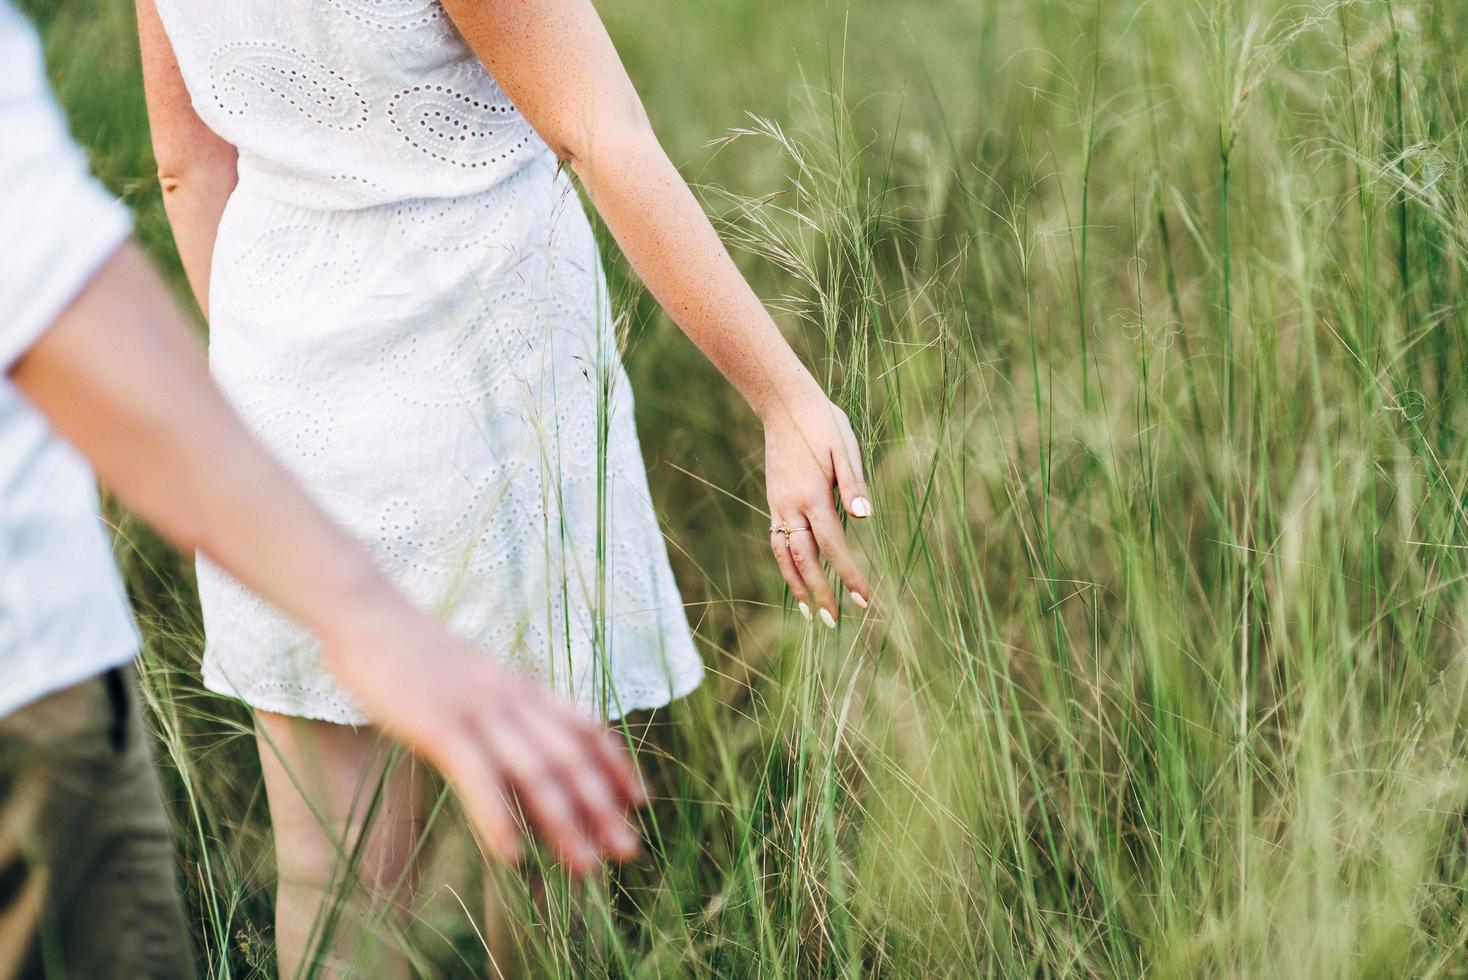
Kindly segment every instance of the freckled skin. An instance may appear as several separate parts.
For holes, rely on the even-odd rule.
[[[700,206],[656,139],[637,94],[590,0],[444,0],[445,11],[512,101],[552,149],[570,165],[634,269],[669,315],[741,394],[765,424],[768,492],[773,520],[801,529],[789,536],[771,534],[771,547],[797,600],[837,614],[835,598],[820,567],[820,556],[830,562],[861,606],[871,593],[845,542],[831,493],[837,485],[849,514],[865,516],[857,498],[866,499],[857,444],[844,414],[827,399],[735,266]]]
[[[836,614],[837,604],[819,563],[829,561],[861,606],[871,591],[851,556],[835,508],[832,489],[837,488],[849,514],[863,518],[869,511],[858,446],[844,413],[829,401],[738,271],[705,214],[654,135],[639,98],[590,0],[444,0],[443,7],[466,41],[538,133],[572,169],[635,270],[669,315],[751,405],[766,429],[767,493],[773,520],[795,529],[791,535],[771,534],[771,546],[796,599]],[[195,114],[170,47],[150,0],[139,0],[139,16],[150,116],[168,213],[191,286],[207,315],[209,264],[220,216],[235,181],[235,149],[215,135]]]

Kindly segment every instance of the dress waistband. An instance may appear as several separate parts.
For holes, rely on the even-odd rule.
[[[466,175],[455,175],[455,180],[429,179],[420,174],[411,173],[371,176],[340,172],[303,173],[284,169],[270,160],[241,150],[237,164],[238,194],[311,211],[342,212],[393,206],[412,201],[435,200],[448,201],[487,194],[531,170],[539,168],[554,171],[559,160],[548,148],[543,152],[526,155],[521,163],[512,170],[480,175],[473,179]]]

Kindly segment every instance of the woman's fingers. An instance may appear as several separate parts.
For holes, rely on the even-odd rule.
[[[845,585],[851,598],[859,607],[866,608],[869,602],[870,590],[864,576],[857,566],[846,540],[843,528],[833,509],[823,508],[807,515],[818,546],[822,555]]]
[[[816,539],[810,527],[803,524],[793,528],[789,536],[789,551],[792,562],[800,575],[821,619],[827,627],[834,628],[836,620],[836,601],[820,562],[820,555]]]
[[[774,530],[771,534],[771,548],[781,572],[804,618],[808,620],[812,619],[811,597],[802,575],[796,566],[790,551],[790,543],[785,533]]]
[[[840,443],[832,448],[831,460],[837,488],[845,510],[851,516],[864,519],[872,515],[872,507],[869,491],[864,480],[859,447],[848,421],[843,417],[837,421],[841,439]]]
[[[835,485],[841,496],[841,505],[854,518],[869,518],[872,514],[872,503],[871,490],[866,489],[866,481],[862,477],[862,459],[856,448],[856,439],[849,434],[842,444],[831,450],[831,467],[835,472]]]

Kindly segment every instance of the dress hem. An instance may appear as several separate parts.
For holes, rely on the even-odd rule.
[[[213,693],[242,702],[253,710],[353,727],[364,727],[374,724],[367,715],[346,705],[333,705],[282,696],[268,691],[246,691],[206,671],[201,676],[203,686]],[[705,674],[705,668],[701,660],[694,660],[694,669],[685,669],[666,692],[643,689],[641,696],[611,698],[606,722],[613,722],[634,711],[658,709],[689,695],[701,685]],[[580,707],[586,708],[578,699],[570,699]]]

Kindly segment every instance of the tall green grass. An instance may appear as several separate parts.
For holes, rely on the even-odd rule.
[[[862,543],[878,600],[828,634],[792,615],[765,545],[758,425],[614,261],[652,486],[711,677],[705,689],[665,714],[642,755],[654,792],[646,857],[608,877],[607,901],[571,902],[549,871],[551,902],[530,902],[528,878],[499,875],[522,914],[524,952],[544,973],[653,976],[1468,976],[1464,658],[1465,294],[1468,8],[1456,0],[1073,0],[807,4],[623,2],[603,9],[664,141],[698,186],[746,270],[859,431],[875,491],[875,518],[851,533]],[[213,976],[271,973],[269,834],[247,714],[197,688],[198,624],[185,565],[125,517],[118,538],[148,640],[145,662],[202,958]],[[62,95],[104,178],[139,208],[141,236],[173,268],[149,161],[126,4],[28,2],[43,22]],[[433,889],[409,936],[425,976],[485,969],[473,909],[479,862],[448,818],[428,841]]]

